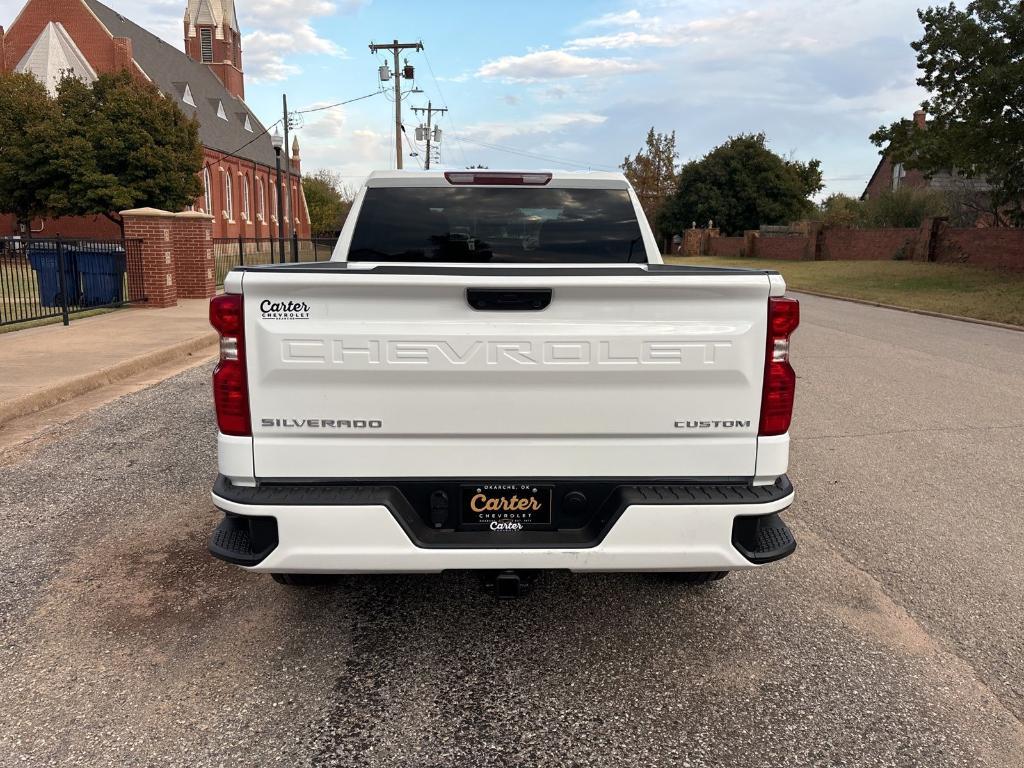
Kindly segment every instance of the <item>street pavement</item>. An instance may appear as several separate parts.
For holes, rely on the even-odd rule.
[[[1024,766],[1024,565],[1024,333],[803,296],[803,323],[793,341],[799,384],[791,472],[799,499],[787,516],[801,543],[791,559],[699,588],[648,575],[546,575],[527,599],[505,603],[483,595],[469,574],[343,578],[337,585],[297,591],[215,561],[205,553],[205,540],[218,518],[207,497],[216,470],[207,365],[57,426],[0,456],[0,765],[250,766],[871,766]]]

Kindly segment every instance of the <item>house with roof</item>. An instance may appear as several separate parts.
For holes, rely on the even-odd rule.
[[[241,35],[233,0],[187,0],[184,16],[184,52],[173,46],[96,0],[29,0],[6,31],[0,26],[0,70],[33,73],[53,93],[63,72],[69,72],[89,83],[100,74],[127,70],[137,77],[152,81],[188,115],[196,117],[204,150],[203,193],[192,208],[214,215],[213,237],[276,237],[278,232],[275,151],[264,125],[244,102],[244,74]],[[282,182],[285,231],[309,238],[310,224],[301,182],[301,164],[297,139],[282,157]],[[32,222],[33,231],[75,237],[117,237],[118,227],[102,216]],[[0,234],[15,234],[15,221],[0,219]],[[290,183],[284,183],[285,170],[290,171]]]
[[[991,186],[983,179],[967,177],[951,169],[932,174],[926,174],[919,170],[906,168],[903,163],[896,162],[884,151],[860,198],[862,200],[876,198],[886,192],[894,192],[901,189],[925,189],[936,190],[956,195],[983,195],[991,191]],[[913,115],[914,125],[917,130],[928,130],[927,113],[922,110],[916,110]]]

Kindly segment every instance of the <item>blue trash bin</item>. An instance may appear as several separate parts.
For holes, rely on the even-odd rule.
[[[123,303],[123,286],[126,263],[124,249],[111,245],[99,249],[87,246],[79,246],[75,248],[75,258],[82,281],[82,306],[96,306]]]
[[[36,274],[40,305],[44,307],[61,307],[64,303],[64,297],[61,289],[58,246],[56,242],[48,241],[34,241],[27,245],[27,258]],[[80,293],[80,280],[76,264],[75,254],[64,246],[64,279],[68,305],[77,305]]]

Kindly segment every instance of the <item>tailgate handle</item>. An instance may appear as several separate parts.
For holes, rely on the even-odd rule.
[[[474,310],[503,311],[539,311],[548,307],[551,301],[552,295],[552,289],[526,289],[470,288],[467,291],[467,302]]]

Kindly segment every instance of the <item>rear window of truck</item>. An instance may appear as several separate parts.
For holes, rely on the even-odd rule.
[[[379,187],[367,189],[348,254],[348,261],[404,261],[507,263],[618,263],[647,261],[641,231],[628,192],[624,189],[505,187]]]

